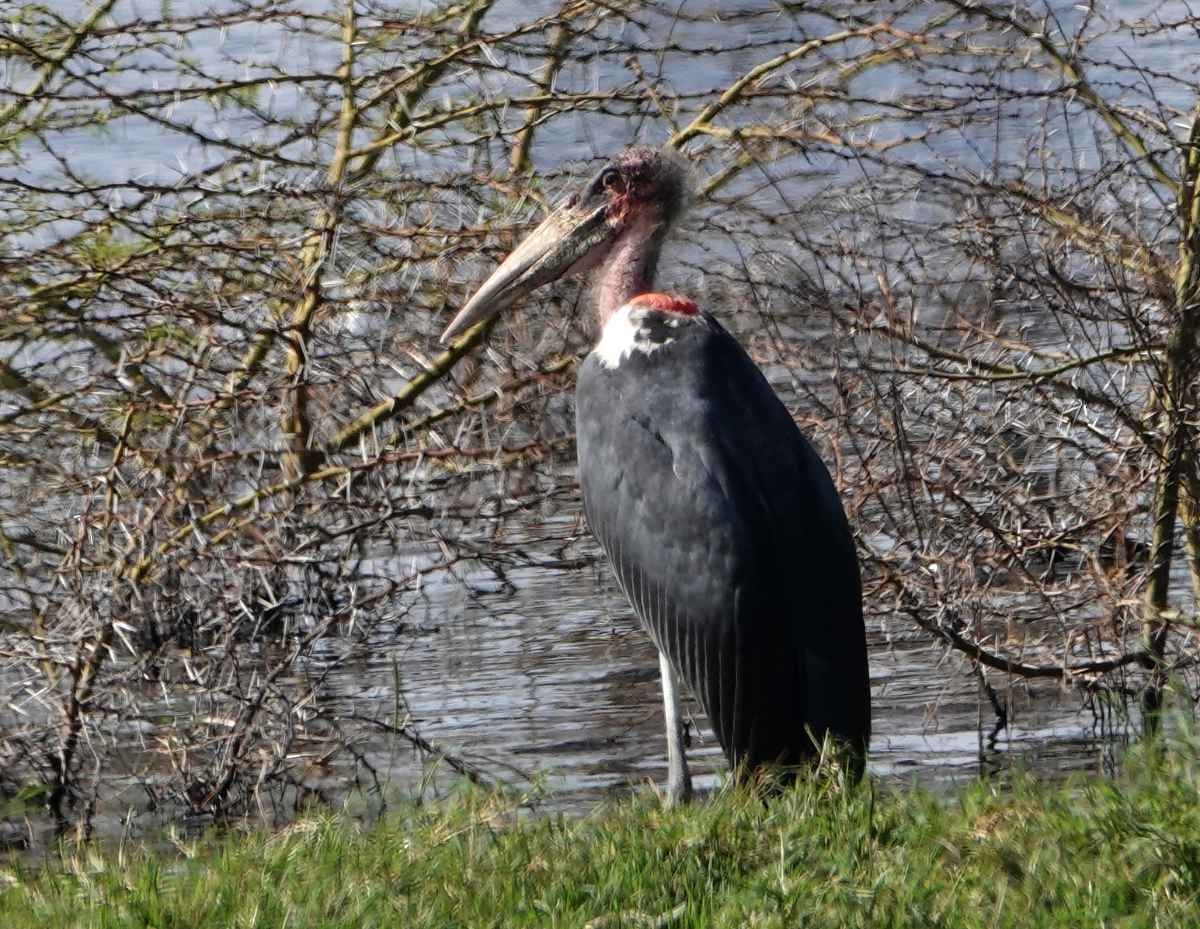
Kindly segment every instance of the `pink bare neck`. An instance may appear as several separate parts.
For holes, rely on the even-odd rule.
[[[634,219],[617,240],[598,273],[597,286],[597,309],[600,329],[618,309],[634,297],[652,290],[661,244],[666,231],[665,225],[658,216],[644,214]]]

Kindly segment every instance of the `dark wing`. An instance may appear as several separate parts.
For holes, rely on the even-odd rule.
[[[826,732],[865,747],[870,725],[870,700],[858,565],[852,538],[830,475],[762,375],[734,338],[708,316],[674,327],[676,338],[648,354],[636,351],[615,368],[605,368],[594,354],[582,366],[578,383],[577,429],[581,484],[588,521],[610,560],[620,584],[655,642],[701,701],[731,764],[796,763],[811,754]]]

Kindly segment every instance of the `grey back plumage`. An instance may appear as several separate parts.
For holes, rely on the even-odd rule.
[[[662,331],[663,341],[651,352],[634,351],[612,368],[593,355],[583,363],[578,381],[577,428],[581,483],[587,518],[632,606],[654,640],[703,705],[730,763],[752,769],[766,763],[796,764],[811,756],[827,732],[864,750],[870,729],[870,699],[859,573],[852,535],[829,473],[756,366],[732,336],[704,313]]]

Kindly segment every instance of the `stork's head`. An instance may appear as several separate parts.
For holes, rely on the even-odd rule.
[[[459,312],[441,336],[444,344],[482,320],[495,315],[523,296],[556,279],[589,270],[599,265],[622,238],[637,229],[646,240],[657,240],[682,209],[687,190],[687,169],[678,155],[646,146],[634,146],[621,151],[580,189],[568,195],[508,257]]]

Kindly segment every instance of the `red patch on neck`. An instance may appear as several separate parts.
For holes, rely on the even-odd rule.
[[[653,292],[638,294],[627,302],[632,307],[643,307],[692,317],[700,312],[696,303],[687,298],[665,293]]]

